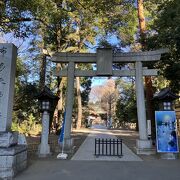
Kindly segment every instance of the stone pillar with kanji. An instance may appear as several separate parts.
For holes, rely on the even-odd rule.
[[[12,118],[13,103],[14,95],[15,79],[16,65],[17,53],[17,49],[13,44],[3,43],[4,44],[0,44],[0,179],[10,179],[15,176],[18,171],[21,171],[26,168],[27,162],[27,149],[26,145],[19,144],[18,141],[18,133],[16,132],[11,132]]]

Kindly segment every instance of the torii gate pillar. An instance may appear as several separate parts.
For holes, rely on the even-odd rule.
[[[148,153],[149,153],[149,150],[147,149],[151,149],[152,143],[149,139],[148,141],[147,130],[147,123],[146,118],[145,101],[144,93],[143,76],[143,71],[142,62],[139,61],[135,63],[136,71],[136,75],[135,79],[136,83],[136,92],[137,110],[138,119],[139,131],[139,139],[135,142],[137,143],[136,145],[137,153],[141,155],[143,150],[143,154]]]
[[[72,116],[74,100],[74,79],[75,63],[73,62],[69,62],[68,66],[68,70],[67,87],[66,104],[65,103],[66,108],[65,119],[65,123],[64,140],[64,145],[65,149],[70,149],[72,146],[71,132]]]

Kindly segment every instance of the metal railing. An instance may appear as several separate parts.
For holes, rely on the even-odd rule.
[[[95,141],[95,154],[94,154],[96,157],[101,156],[116,156],[121,157],[123,156],[122,151],[122,139],[106,139],[96,138]]]

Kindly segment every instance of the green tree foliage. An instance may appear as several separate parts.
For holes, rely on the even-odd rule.
[[[84,78],[81,78],[81,85],[82,89],[81,93],[82,101],[82,105],[84,106],[88,105],[90,90],[91,92],[91,87],[92,81],[91,83],[91,78],[86,78],[88,77]]]
[[[36,119],[33,114],[30,114],[23,122],[19,123],[18,123],[14,121],[12,123],[12,130],[15,131],[19,131],[17,132],[27,135],[25,136],[32,135],[36,135],[40,133],[42,129],[41,125],[39,123]]]
[[[155,49],[163,47],[167,47],[170,51],[169,53],[162,58],[161,62],[157,64],[157,67],[161,69],[161,72],[163,76],[167,78],[170,82],[169,86],[176,92],[179,91],[180,87],[180,58],[179,54],[180,50],[180,31],[179,33],[180,25],[179,27],[180,21],[180,8],[179,1],[177,0],[165,0],[163,1],[159,1],[161,2],[157,8],[158,13],[156,14],[156,18],[152,26],[151,27],[151,32],[149,32],[148,37],[149,35],[148,44],[148,48],[151,49]]]
[[[60,90],[62,103],[63,107],[66,87],[66,78],[62,79],[58,78],[58,83],[52,78],[52,74],[47,71],[51,67],[51,63],[47,63],[48,59],[48,55],[55,51],[62,52],[87,52],[89,47],[93,47],[101,39],[108,41],[108,38],[112,36],[117,38],[120,43],[115,45],[119,47],[133,46],[139,38],[137,12],[135,0],[77,0],[30,0],[26,1],[22,0],[0,0],[0,31],[5,33],[9,32],[13,32],[14,36],[19,37],[26,37],[31,39],[31,45],[29,49],[30,58],[26,62],[18,61],[16,84],[16,92],[14,109],[18,118],[22,119],[26,119],[32,114],[35,116],[37,109],[36,100],[32,100],[33,95],[37,92],[36,85],[29,83],[28,78],[29,74],[33,77],[31,68],[37,68],[37,73],[41,72],[39,76],[41,79],[35,79],[35,82],[39,81],[45,84],[45,80],[51,88]],[[147,25],[146,37],[147,38],[147,49],[157,49],[160,47],[167,47],[172,51],[165,57],[156,66],[162,70],[162,74],[170,81],[170,85],[176,90],[179,90],[180,75],[179,68],[180,30],[179,13],[180,6],[177,0],[154,0],[150,1],[144,1],[145,13]],[[133,109],[135,101],[133,95],[129,92],[133,88],[126,89],[124,85],[122,96],[119,100],[118,108],[124,108],[119,119],[126,119],[128,113],[128,120],[135,118],[135,110]],[[88,97],[90,90],[91,78],[81,78],[81,93],[83,105],[88,101]],[[80,67],[83,65],[78,65],[78,68],[82,68],[92,69],[92,67]],[[61,69],[67,65],[62,64],[58,67]],[[35,63],[31,60],[36,60],[41,63]],[[102,43],[103,48],[107,45]],[[46,69],[46,74],[44,73]]]
[[[38,134],[40,129],[39,123],[38,112],[38,106],[36,98],[35,100],[35,96],[37,93],[37,86],[34,84],[28,83],[27,79],[30,72],[22,59],[18,58],[17,61],[16,73],[15,86],[15,93],[13,111],[13,117],[12,130],[17,131],[21,132],[20,133],[30,134],[34,133],[32,132],[33,128]],[[38,129],[35,128],[39,127],[38,128]]]
[[[37,114],[38,109],[37,104],[37,100],[34,98],[37,93],[37,88],[35,84],[31,85],[33,84],[27,82],[28,70],[25,68],[27,68],[22,60],[18,58],[17,63],[16,73],[15,92],[14,105],[13,109],[15,114],[13,115],[16,116],[17,116],[18,122],[22,122],[25,119],[31,114],[33,114],[35,117]]]
[[[29,12],[30,7],[31,7],[35,5],[33,3],[32,5],[27,2],[20,0],[10,1],[12,0],[1,0],[0,3],[0,31],[5,33],[12,32],[13,32],[14,36],[19,37],[27,37],[31,34],[31,30],[32,24],[28,22],[32,21],[32,17],[30,11]]]
[[[115,121],[119,126],[124,124],[126,122],[137,123],[137,115],[136,100],[135,89],[133,80],[128,82],[127,80],[125,81],[121,79],[117,79],[116,82],[118,84],[117,86],[119,90],[119,97],[116,104],[116,116]]]
[[[15,99],[14,107],[14,111],[17,112],[17,116],[19,117],[19,120],[23,121],[28,115],[32,113],[33,115],[37,115],[38,108],[37,103],[37,99],[36,101],[35,96],[37,93],[37,87],[34,85],[30,84],[26,84],[20,83],[22,84],[18,86],[18,90],[16,90]]]
[[[96,0],[98,1],[93,1],[93,6],[95,14],[97,14],[98,19],[97,24],[98,29],[98,33],[103,35],[106,37],[113,35],[117,37],[120,40],[121,46],[129,45],[130,43],[134,42],[134,35],[137,30],[137,14],[136,9],[134,5],[134,0],[127,1],[125,0],[114,0],[110,1],[104,0]]]

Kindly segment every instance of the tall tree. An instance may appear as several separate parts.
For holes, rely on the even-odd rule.
[[[152,83],[151,76],[145,76],[145,82],[146,98],[147,114],[147,118],[151,120],[153,128],[155,126],[154,119],[154,112],[152,100],[153,96],[153,87]],[[144,11],[144,3],[143,5],[144,0],[137,0],[138,16],[139,21],[140,37],[140,41],[142,48],[142,50],[146,50],[147,49],[146,40],[146,25]]]
[[[161,69],[161,74],[169,80],[170,80],[170,84],[169,85],[174,92],[179,92],[180,86],[180,58],[179,54],[180,50],[180,35],[179,31],[180,27],[179,25],[180,21],[179,18],[180,12],[180,8],[179,1],[177,0],[162,0],[157,7],[156,14],[156,18],[151,28],[154,30],[154,33],[149,33],[148,46],[149,49],[153,49],[158,48],[167,47],[170,51],[167,55],[163,56],[162,61],[157,64],[157,68]]]

